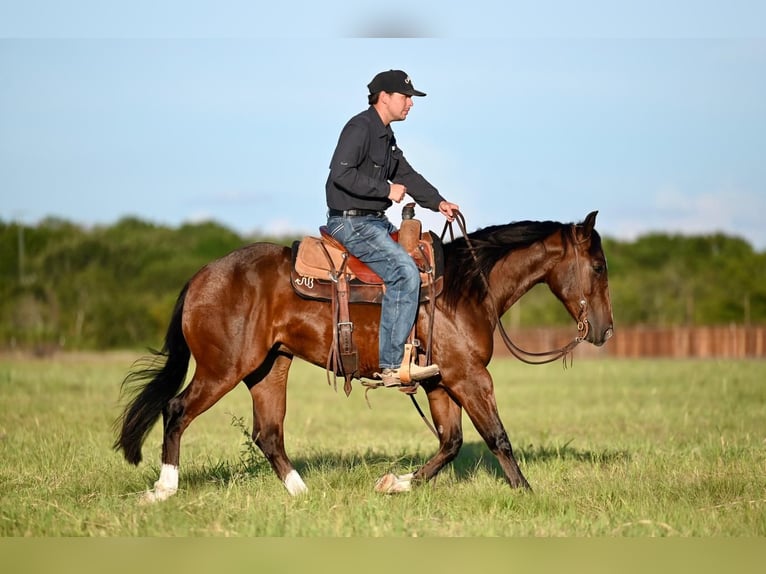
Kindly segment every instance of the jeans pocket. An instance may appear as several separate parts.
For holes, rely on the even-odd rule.
[[[342,219],[338,218],[339,219],[330,219],[328,222],[328,230],[331,235],[332,236],[337,239],[343,239],[344,233],[343,234],[344,227],[344,223]]]

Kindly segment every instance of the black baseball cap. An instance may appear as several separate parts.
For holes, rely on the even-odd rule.
[[[415,90],[410,78],[404,71],[398,70],[391,70],[378,73],[368,85],[370,94],[374,94],[383,91],[390,93],[399,93],[410,96],[426,96],[426,93]]]

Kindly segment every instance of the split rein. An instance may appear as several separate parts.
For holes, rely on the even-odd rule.
[[[548,351],[538,352],[531,352],[520,348],[510,338],[502,323],[497,304],[491,291],[487,277],[483,270],[479,268],[480,273],[493,307],[493,312],[496,317],[496,324],[502,339],[508,349],[514,357],[527,364],[536,365],[546,364],[563,358],[563,364],[566,369],[568,357],[571,366],[572,360],[572,354],[575,347],[587,337],[589,330],[589,323],[587,317],[588,306],[584,294],[580,273],[579,254],[576,248],[578,244],[574,224],[571,228],[572,240],[575,246],[576,272],[580,294],[580,309],[577,326],[578,334],[572,341],[560,348]],[[464,218],[461,212],[455,211],[455,218],[475,263],[479,265],[478,257],[468,235]],[[451,221],[446,221],[441,236],[442,241],[448,228],[450,233],[450,239],[454,241],[454,233]]]

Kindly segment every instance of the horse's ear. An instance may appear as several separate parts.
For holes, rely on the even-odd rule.
[[[582,230],[581,232],[583,239],[591,238],[590,237],[595,226],[596,217],[599,211],[591,211],[587,216],[581,226]]]

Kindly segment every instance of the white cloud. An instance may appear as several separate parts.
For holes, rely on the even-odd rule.
[[[664,185],[653,196],[649,196],[646,205],[616,218],[612,228],[617,229],[615,236],[622,239],[631,240],[648,232],[657,232],[691,234],[703,234],[721,232],[731,235],[743,237],[757,249],[766,249],[766,227],[763,222],[763,216],[766,212],[766,195],[742,189],[730,184],[726,184],[717,189],[696,194],[685,191],[674,185]],[[604,234],[612,234],[608,230],[604,230]]]
[[[216,218],[214,216],[210,211],[206,210],[198,210],[190,213],[185,219],[186,222],[193,224],[197,224],[212,221]]]
[[[205,200],[211,201],[217,204],[238,205],[243,205],[256,203],[270,200],[271,196],[267,194],[232,189],[230,190],[217,191]]]
[[[295,221],[285,218],[281,218],[277,219],[273,219],[265,223],[265,226],[257,228],[254,233],[277,237],[281,237],[304,234],[318,235],[318,231],[308,231],[297,226]]]
[[[727,185],[718,190],[696,194],[685,193],[678,189],[670,187],[659,191],[655,196],[655,204],[658,216],[662,218],[668,226],[683,232],[697,233],[715,230],[738,231],[751,231],[754,226],[763,227],[759,220],[766,211],[766,197]]]

